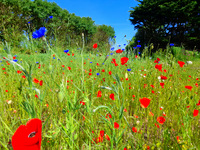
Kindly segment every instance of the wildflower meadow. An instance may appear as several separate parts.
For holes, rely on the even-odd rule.
[[[0,65],[1,63],[0,72],[1,85],[0,92],[0,149],[34,149],[52,150],[65,149],[121,149],[125,150],[138,149],[200,149],[199,139],[200,135],[200,120],[199,113],[200,105],[199,88],[200,66],[198,52],[196,57],[190,56],[190,60],[186,61],[186,57],[176,57],[171,53],[178,48],[169,45],[165,52],[160,51],[151,56],[145,50],[141,54],[138,46],[135,53],[127,53],[119,47],[113,51],[99,55],[98,43],[94,43],[93,47],[93,52],[89,53],[84,52],[84,47],[77,49],[60,50],[59,47],[51,46],[47,43],[44,36],[47,29],[44,27],[32,33],[32,40],[42,41],[46,49],[47,47],[47,53],[43,54],[35,52],[31,55],[23,54],[12,54],[12,47],[7,43],[2,45],[1,49]]]

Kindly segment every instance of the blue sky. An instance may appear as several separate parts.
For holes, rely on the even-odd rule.
[[[131,38],[135,35],[136,31],[135,29],[134,31],[134,27],[129,20],[129,14],[130,16],[129,10],[132,10],[131,7],[136,7],[139,3],[135,0],[48,0],[48,2],[53,2],[57,3],[60,7],[69,11],[69,13],[75,13],[75,15],[82,17],[91,17],[95,22],[95,24],[101,25],[103,24],[112,26],[114,28],[116,36],[116,44],[121,44],[119,45],[127,44],[126,40],[125,40],[124,36],[125,34],[127,40],[131,40]]]

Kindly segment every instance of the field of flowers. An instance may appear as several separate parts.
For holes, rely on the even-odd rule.
[[[200,117],[199,113],[200,105],[200,96],[199,83],[200,73],[199,60],[188,62],[174,58],[169,54],[164,55],[160,53],[151,57],[149,56],[128,54],[128,57],[125,52],[120,49],[109,54],[103,54],[101,57],[98,53],[98,44],[94,44],[93,48],[96,54],[89,54],[85,53],[83,48],[81,54],[76,50],[63,50],[63,52],[55,52],[49,47],[47,54],[43,54],[35,53],[31,55],[17,54],[12,54],[12,49],[5,45],[5,50],[1,49],[0,62],[0,127],[0,149],[9,149],[13,146],[14,150],[18,150],[20,146],[30,150],[35,149],[51,150],[66,149],[118,149],[126,150],[143,149],[200,149],[199,139],[200,137]],[[31,149],[31,145],[36,147]]]

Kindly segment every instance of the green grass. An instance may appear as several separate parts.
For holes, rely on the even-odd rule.
[[[31,55],[17,54],[18,64],[22,66],[27,72],[18,74],[17,70],[23,71],[20,67],[12,63],[1,58],[0,75],[1,84],[0,93],[0,149],[8,149],[7,144],[16,130],[21,124],[25,124],[30,118],[38,118],[43,121],[42,140],[42,150],[63,149],[146,149],[148,145],[151,149],[200,149],[199,143],[200,131],[199,129],[200,115],[193,117],[194,108],[198,110],[200,106],[195,105],[199,102],[199,87],[195,86],[195,83],[200,84],[198,78],[200,78],[199,67],[199,59],[192,59],[193,64],[180,67],[178,63],[179,60],[171,55],[160,53],[155,54],[151,59],[147,56],[143,58],[129,55],[129,59],[126,66],[121,64],[120,59],[126,54],[111,54],[102,66],[102,63],[105,59],[106,54],[100,57],[93,54],[89,55],[84,52],[82,56],[77,50],[69,50],[70,56],[62,52],[57,52],[54,60],[53,57],[54,52],[45,54],[34,53]],[[96,139],[99,135],[101,130],[104,130],[106,135],[110,136],[110,141],[105,139],[101,142],[95,143],[92,139]],[[141,107],[139,99],[145,97],[151,99],[150,105],[146,108]],[[158,55],[161,60],[159,64],[162,64],[163,72],[156,70],[154,61]],[[157,117],[164,115],[166,121],[162,124],[157,123]],[[34,78],[44,82],[42,86],[33,82]],[[166,76],[168,80],[162,81],[157,78],[161,75]],[[104,117],[109,113],[113,116],[109,120]],[[119,129],[114,128],[114,122],[119,123]],[[98,91],[102,91],[102,97],[97,97]],[[113,92],[115,100],[111,100],[109,97]],[[115,58],[118,66],[110,62]],[[192,90],[186,89],[185,86],[193,86]],[[160,82],[164,82],[164,88],[160,87]],[[137,128],[137,132],[132,131],[133,127]],[[7,57],[6,53],[2,53],[2,56]],[[85,102],[85,105],[80,104],[80,101]],[[155,123],[159,125],[159,128],[155,127]],[[108,75],[110,70],[113,75]],[[176,140],[179,135],[180,141]],[[106,72],[101,72],[103,68]],[[131,68],[131,72],[126,70]],[[99,77],[95,73],[100,73]],[[92,75],[89,75],[91,69]],[[37,94],[39,98],[34,97]],[[148,114],[152,112],[153,116]],[[71,66],[71,70],[67,69]],[[24,74],[26,78],[22,78]],[[150,87],[154,84],[154,88]],[[74,58],[71,53],[74,53]],[[40,96],[37,92],[40,91]],[[160,110],[161,106],[164,109]]]

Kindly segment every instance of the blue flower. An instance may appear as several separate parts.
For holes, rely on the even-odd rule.
[[[121,47],[121,45],[117,45],[120,47]]]
[[[39,62],[36,62],[37,65]]]
[[[32,37],[35,38],[40,38],[44,36],[46,31],[48,30],[44,27],[39,28],[41,29],[35,31],[34,33],[33,31]]]
[[[37,53],[37,51],[34,52]]]
[[[13,55],[16,57],[17,57],[17,55]]]
[[[113,55],[113,53],[110,53],[110,55]]]
[[[1,61],[0,61],[1,64],[3,62]]]
[[[55,59],[55,57],[52,58]]]
[[[99,52],[98,50],[97,52]]]
[[[98,54],[95,55],[98,56]]]
[[[170,43],[170,46],[174,46],[174,44],[172,43]]]
[[[123,45],[126,46],[126,44]]]
[[[27,23],[30,24],[30,22]]]
[[[136,41],[139,42],[140,42],[140,40]]]
[[[131,69],[127,69],[127,71],[131,71]]]
[[[101,75],[99,74],[101,73],[97,73],[97,76]]]
[[[90,63],[92,63],[91,61]]]
[[[54,16],[49,16],[50,19],[54,18],[52,17]]]
[[[125,49],[122,49],[123,52]]]
[[[141,47],[141,45],[137,45],[137,47]]]
[[[65,53],[68,53],[70,51],[68,50],[64,50]]]
[[[136,47],[132,47],[135,49],[136,49]]]
[[[138,54],[141,54],[139,51]]]
[[[16,62],[19,60],[15,59],[12,61]]]
[[[107,57],[109,56],[108,54]]]
[[[22,63],[22,61],[19,62]]]
[[[104,63],[101,64],[104,65]]]
[[[112,52],[114,49],[114,47],[112,47],[111,50]]]
[[[116,38],[116,36],[113,37]]]

